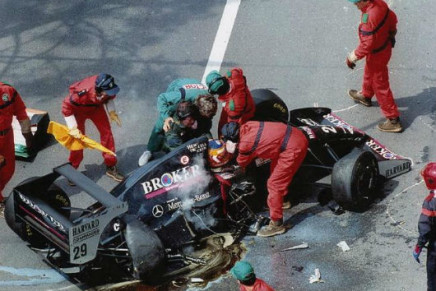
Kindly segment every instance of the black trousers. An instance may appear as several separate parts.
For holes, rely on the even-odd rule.
[[[427,257],[427,263],[426,261],[427,269],[427,290],[432,291],[436,291],[436,241],[430,241],[428,246]]]

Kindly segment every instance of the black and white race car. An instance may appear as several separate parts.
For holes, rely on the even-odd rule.
[[[231,233],[236,240],[248,232],[255,232],[264,219],[258,214],[264,202],[265,192],[261,183],[265,183],[268,163],[253,163],[247,176],[242,176],[234,165],[221,165],[220,169],[210,168],[210,141],[204,136],[187,142],[170,153],[145,165],[129,174],[124,181],[108,192],[68,164],[61,165],[45,176],[28,179],[15,187],[6,202],[5,217],[10,228],[34,249],[42,249],[45,260],[59,271],[84,281],[95,272],[103,271],[107,278],[138,278],[147,282],[157,282],[181,274],[194,266],[208,264],[208,259],[194,254],[207,243],[207,239],[221,233]],[[331,177],[329,188],[333,200],[347,210],[361,210],[367,208],[373,199],[380,181],[392,178],[409,171],[412,165],[412,161],[389,150],[378,141],[345,122],[328,108],[303,108],[290,111],[281,99],[271,91],[264,89],[252,90],[257,108],[255,119],[289,123],[302,129],[309,141],[309,151],[291,186],[314,183],[326,177]],[[58,186],[58,181],[66,178],[75,183],[87,199],[80,199],[73,205],[72,198]]]

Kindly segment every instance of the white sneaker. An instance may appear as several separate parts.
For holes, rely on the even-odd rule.
[[[144,152],[140,157],[138,161],[138,164],[140,167],[144,165],[149,161],[152,156],[152,153],[148,150]]]

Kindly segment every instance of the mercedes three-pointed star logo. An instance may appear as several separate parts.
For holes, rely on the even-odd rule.
[[[154,217],[161,217],[163,215],[164,211],[163,207],[162,206],[158,204],[159,205],[155,205],[152,210],[152,213]]]

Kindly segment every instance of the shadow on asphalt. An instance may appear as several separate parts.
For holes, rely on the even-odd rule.
[[[432,125],[436,125],[436,105],[434,102],[434,97],[436,94],[436,87],[429,87],[431,88],[426,88],[420,93],[416,95],[400,98],[395,98],[395,102],[400,109],[401,107],[400,114],[401,123],[405,131],[416,119],[423,116],[429,115],[432,121]],[[380,122],[384,121],[383,115],[380,115],[380,119],[376,121],[370,123],[360,128],[361,130],[365,131],[369,129],[373,128]],[[373,106],[377,106],[380,107],[374,96],[373,101]]]

